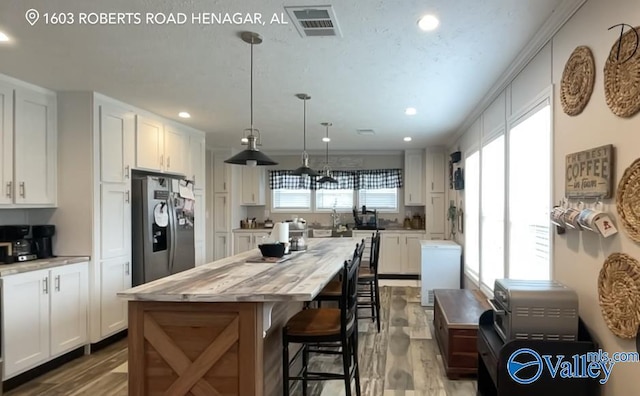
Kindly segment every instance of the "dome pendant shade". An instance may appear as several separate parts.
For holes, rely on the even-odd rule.
[[[336,179],[329,175],[325,175],[327,176],[324,176],[318,180],[318,183],[322,184],[326,183],[337,184],[338,182]]]
[[[308,156],[306,152],[304,152],[303,155],[302,166],[294,170],[292,174],[295,175],[302,176],[306,175],[311,176],[320,176],[321,174],[316,171],[312,169],[308,166]]]
[[[253,46],[262,43],[262,37],[257,33],[245,31],[241,33],[241,39],[250,45],[251,49],[250,72],[250,119],[251,127],[248,129],[250,134],[242,139],[243,143],[249,145],[248,149],[241,152],[224,161],[226,163],[239,165],[256,166],[262,166],[275,165],[279,164],[257,149],[258,141],[260,135],[258,130],[254,128],[253,119]],[[253,134],[257,131],[257,136]]]

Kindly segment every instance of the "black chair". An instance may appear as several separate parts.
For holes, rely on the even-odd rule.
[[[359,315],[359,319],[364,319],[369,318],[376,323],[378,333],[381,329],[380,308],[380,296],[378,274],[378,267],[380,251],[380,232],[372,233],[368,266],[363,262],[360,269],[359,276],[359,293],[358,308],[370,308],[371,316],[365,316]]]
[[[302,380],[303,396],[307,395],[307,381],[330,380],[344,379],[345,385],[345,396],[351,396],[351,381],[355,378],[356,395],[361,396],[359,376],[357,334],[357,310],[358,272],[360,264],[360,257],[356,256],[352,261],[345,261],[342,273],[342,292],[339,304],[341,308],[316,308],[304,309],[293,316],[285,325],[282,332],[283,354],[283,395],[288,396],[290,381]],[[309,371],[309,352],[318,352],[310,348],[324,345],[341,347],[339,352],[332,352],[342,354],[343,370],[342,374]],[[289,376],[290,366],[302,355],[302,368],[297,376]],[[290,361],[289,357],[289,343],[301,344],[301,348]]]

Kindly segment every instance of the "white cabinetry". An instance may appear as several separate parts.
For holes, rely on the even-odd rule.
[[[190,168],[187,174],[187,178],[194,182],[194,189],[205,189],[205,152],[206,148],[204,135],[200,134],[192,134],[189,138]]]
[[[2,181],[0,197],[0,205],[7,207],[48,207],[55,206],[57,201],[57,131],[56,97],[55,93],[40,89],[24,87],[0,82],[0,158]]]
[[[164,129],[161,121],[140,115],[136,115],[136,167],[140,169],[152,171],[162,171],[164,168]]]
[[[205,264],[206,256],[206,239],[205,235],[206,225],[206,204],[204,200],[204,192],[197,190],[193,192],[195,197],[194,216],[194,233],[195,255],[195,265],[197,266]]]
[[[41,270],[2,277],[2,316],[4,368],[3,379],[7,379],[60,355],[83,345],[87,342],[87,317],[88,295],[87,288],[88,264],[85,262],[47,270]]]
[[[118,184],[112,184],[102,183],[101,188],[100,226],[101,230],[100,251],[101,259],[106,259],[129,255],[131,250],[131,210],[129,185],[124,183]]]
[[[225,157],[221,154],[216,154],[213,161],[214,183],[214,193],[228,193],[230,184],[230,175],[231,173],[229,167],[231,165],[224,163]]]
[[[245,252],[249,250],[256,249],[260,243],[261,244],[263,239],[269,236],[270,232],[262,232],[258,231],[252,232],[247,232],[239,231],[234,233],[234,254],[237,254]]]
[[[187,174],[189,168],[188,164],[189,160],[189,135],[182,131],[178,127],[171,125],[165,125],[164,130],[164,154],[166,159],[164,170],[168,172],[180,174]]]
[[[137,114],[136,119],[136,168],[143,170],[184,175],[191,180],[193,173],[199,174],[204,167],[204,153],[201,154],[199,150],[193,151],[191,136],[186,130],[186,128],[171,122],[162,122],[159,118]],[[192,165],[192,161],[199,161],[197,168]],[[204,136],[197,136],[197,141],[204,140]]]
[[[403,186],[404,186],[404,201],[407,206],[425,205],[424,173],[423,156],[423,150],[405,150],[405,162]]]
[[[242,166],[242,205],[265,205],[266,172],[264,167],[256,167]]]
[[[228,194],[222,193],[216,193],[214,197],[214,211],[215,215],[214,224],[215,232],[226,232],[229,227],[229,215]]]
[[[100,151],[109,155],[100,155],[100,181],[110,183],[127,183],[131,176],[131,168],[133,164],[134,154],[134,135],[135,131],[134,116],[132,112],[111,104],[103,103],[97,106],[98,118],[98,130],[100,145]]]
[[[444,239],[446,232],[446,219],[447,215],[446,194],[446,176],[445,153],[442,151],[435,151],[427,150],[426,156],[427,190],[427,202],[425,210],[426,214],[426,228],[428,235],[428,239]]]
[[[127,301],[117,297],[117,292],[127,289],[131,287],[131,266],[130,259],[126,257],[121,257],[108,260],[103,260],[101,263],[100,281],[101,279],[100,296],[100,338],[106,337],[124,329],[127,327]]]
[[[445,156],[444,152],[437,152],[427,152],[427,178],[428,184],[427,186],[430,193],[445,193],[445,179],[446,175]]]
[[[425,239],[425,233],[413,233],[388,231],[381,233],[381,239],[379,273],[384,274],[394,274],[419,275],[420,271],[420,245],[419,241]]]
[[[215,246],[214,247],[214,260],[218,260],[226,257],[230,255],[229,250],[229,246],[230,246],[228,233],[223,233],[215,232],[214,242]]]

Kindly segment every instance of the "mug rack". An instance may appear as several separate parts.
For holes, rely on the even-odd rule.
[[[604,210],[604,205],[600,198],[595,198],[592,204],[587,203],[584,201],[570,202],[563,198],[556,207],[555,205],[550,214],[550,220],[552,224],[556,226],[556,233],[563,234],[568,230],[582,231],[587,230],[606,238],[617,233],[617,230],[612,220],[612,216]]]

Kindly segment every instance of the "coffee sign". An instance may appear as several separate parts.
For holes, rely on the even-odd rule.
[[[566,156],[565,189],[565,196],[568,198],[610,198],[612,195],[612,159],[613,145],[606,145],[588,150],[570,154]]]

